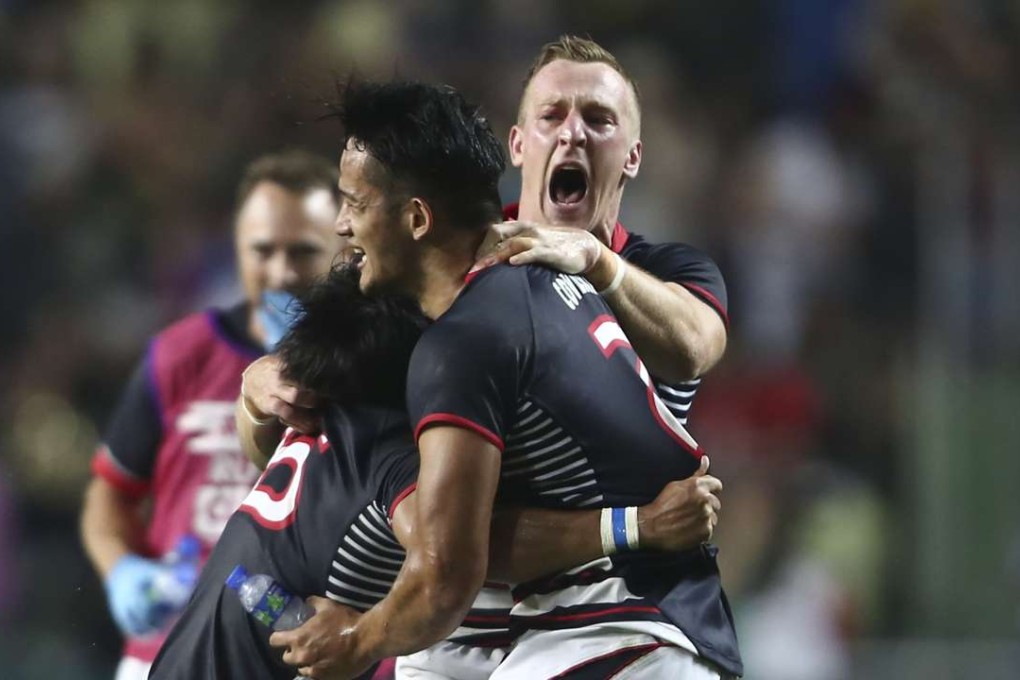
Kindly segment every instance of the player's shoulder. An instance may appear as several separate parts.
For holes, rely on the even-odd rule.
[[[375,468],[383,457],[415,454],[409,418],[405,410],[367,405],[343,406],[333,403],[328,406],[324,414],[324,437],[336,454],[351,459],[353,466]]]
[[[564,304],[570,310],[577,309],[581,301],[589,296],[601,300],[595,288],[583,276],[564,273],[541,265],[528,264],[519,266],[498,265],[482,271],[470,285],[470,289],[455,306],[446,327],[450,333],[455,325],[483,326],[489,330],[489,335],[498,334],[502,337],[501,343],[522,341],[551,314],[555,316]]]
[[[490,306],[494,301],[508,304],[526,305],[537,296],[543,296],[553,291],[557,281],[567,275],[543,265],[529,264],[517,266],[502,264],[479,271],[469,283],[473,305],[483,305]],[[499,311],[497,306],[494,311]]]
[[[468,275],[463,289],[451,306],[430,328],[447,328],[457,325],[479,326],[488,324],[493,321],[519,315],[526,306],[529,286],[527,268],[498,264],[478,271]]]
[[[531,328],[529,267],[516,267],[508,265],[496,265],[479,271],[470,276],[465,287],[449,309],[437,319],[424,331],[412,355],[412,370],[423,365],[432,366],[430,372],[436,371],[435,367],[465,354],[512,346],[525,339]]]
[[[345,440],[351,442],[371,442],[381,440],[410,441],[410,427],[408,415],[402,410],[365,404],[346,406],[331,402],[324,411],[324,421],[328,437],[332,440]]]
[[[679,261],[694,264],[704,263],[714,267],[716,262],[706,252],[692,245],[683,242],[673,241],[655,242],[640,234],[629,231],[627,241],[620,251],[620,255],[629,261],[639,264],[641,260],[654,258],[669,257]]]

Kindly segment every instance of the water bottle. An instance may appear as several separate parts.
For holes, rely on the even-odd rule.
[[[187,603],[196,584],[199,572],[199,559],[201,544],[198,538],[191,534],[185,534],[171,551],[165,555],[162,561],[168,568],[160,571],[151,581],[147,590],[147,596],[154,606],[155,611],[159,612],[159,619],[166,619],[182,610]]]
[[[237,565],[226,580],[226,585],[237,592],[243,608],[257,620],[267,626],[279,631],[288,630],[299,627],[314,614],[315,610],[302,599],[287,592],[268,575],[262,574],[249,575],[242,565]]]

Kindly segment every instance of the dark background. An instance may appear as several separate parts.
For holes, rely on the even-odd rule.
[[[527,67],[540,46],[563,32],[589,34],[617,54],[642,89],[644,162],[624,201],[623,222],[653,238],[687,241],[710,252],[729,283],[732,325],[727,357],[707,378],[690,423],[726,485],[719,541],[751,680],[1019,677],[1020,563],[1020,292],[1020,123],[1016,98],[1020,55],[1020,4],[1003,0],[583,0],[432,0],[277,2],[247,0],[87,0],[72,2],[0,0],[0,569],[0,676],[50,679],[111,677],[119,646],[100,587],[77,541],[77,514],[97,434],[148,335],[178,315],[236,296],[229,229],[234,190],[242,166],[261,153],[299,145],[337,159],[340,144],[334,124],[317,121],[335,78],[355,67],[368,76],[400,75],[450,83],[482,102],[500,137],[512,123]],[[513,171],[505,178],[505,199],[513,199],[519,180]]]

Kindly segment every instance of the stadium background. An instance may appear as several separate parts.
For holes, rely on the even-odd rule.
[[[719,540],[751,679],[1007,678],[1020,676],[1020,492],[1020,360],[1020,234],[1019,5],[1008,0],[565,0],[329,1],[286,3],[262,1],[0,0],[0,662],[4,678],[109,678],[119,646],[100,589],[78,544],[76,517],[97,432],[149,334],[175,316],[232,296],[231,205],[240,168],[259,153],[295,144],[337,157],[336,127],[316,120],[334,79],[355,64],[365,75],[404,75],[448,82],[482,102],[500,137],[512,122],[526,68],[540,45],[563,32],[587,33],[615,52],[642,88],[645,160],[624,201],[624,222],[656,238],[688,241],[709,251],[722,266],[730,288],[732,327],[727,357],[709,377],[692,413],[691,429],[712,454],[713,469],[727,484]],[[513,198],[518,176],[510,172],[503,195]]]

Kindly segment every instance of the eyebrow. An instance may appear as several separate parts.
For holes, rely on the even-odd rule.
[[[577,102],[580,109],[596,109],[615,113],[619,110],[611,104],[602,99],[589,96],[584,96]],[[535,102],[538,107],[560,106],[566,103],[572,98],[563,94],[558,94]]]
[[[359,202],[359,198],[353,193],[342,188],[338,186],[338,191],[344,200]]]

